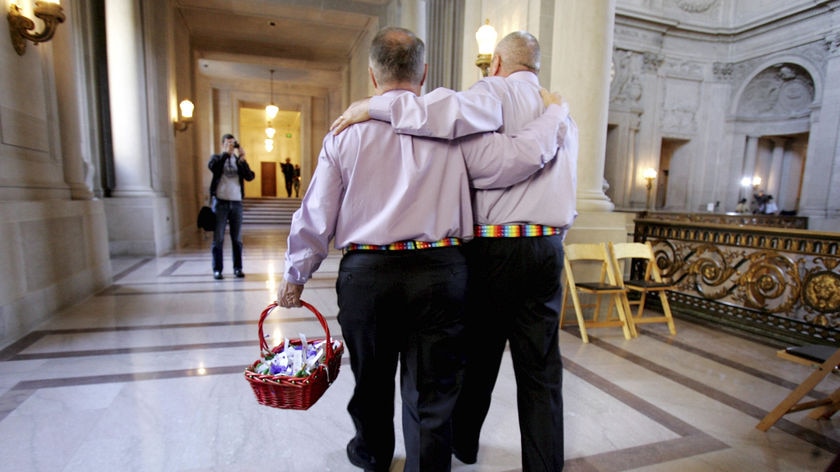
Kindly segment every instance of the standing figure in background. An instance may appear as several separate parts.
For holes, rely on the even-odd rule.
[[[299,164],[295,164],[294,169],[294,185],[295,198],[299,198],[300,187],[301,183],[301,170]]]
[[[226,134],[221,138],[222,153],[212,155],[207,166],[213,174],[210,187],[210,193],[212,201],[212,207],[216,216],[216,225],[211,249],[213,274],[216,280],[223,280],[223,245],[226,225],[230,224],[230,234],[232,247],[234,275],[238,278],[245,277],[242,268],[242,252],[243,246],[241,232],[243,214],[244,182],[253,180],[255,175],[245,159],[245,153],[232,134]]]
[[[735,211],[736,213],[743,214],[749,213],[749,206],[746,198],[742,198],[738,203],[736,206]]]
[[[285,162],[281,164],[281,170],[283,174],[285,183],[285,188],[287,193],[287,197],[291,197],[292,192],[292,188],[295,175],[295,166],[291,163],[291,159],[287,157]]]
[[[767,195],[765,201],[763,213],[768,214],[775,215],[778,211],[778,207],[774,201],[772,195]]]
[[[767,197],[762,189],[753,195],[753,214],[765,214],[765,208]]]

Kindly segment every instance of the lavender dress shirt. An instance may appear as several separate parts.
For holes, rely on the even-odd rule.
[[[530,72],[522,71],[503,77],[484,77],[466,91],[457,93],[446,89],[438,89],[421,97],[410,95],[371,97],[370,114],[374,119],[393,123],[394,128],[398,133],[445,138],[451,138],[491,129],[507,134],[516,133],[542,113],[544,106],[539,93],[540,87],[537,76]],[[529,178],[507,188],[496,187],[479,189],[474,194],[474,211],[475,223],[480,225],[537,224],[562,228],[570,227],[576,216],[577,159],[579,142],[577,126],[568,114],[568,108],[564,106],[565,115],[562,125],[565,131],[555,159]],[[504,120],[501,128],[487,128],[493,124],[488,117],[492,112],[483,100],[487,96],[495,97],[502,102]],[[448,116],[448,121],[439,120],[437,116]]]
[[[518,132],[505,135],[494,133],[474,134],[459,140],[425,139],[395,132],[389,124],[372,120],[352,126],[337,136],[329,133],[324,139],[317,166],[300,208],[293,216],[285,260],[284,277],[288,283],[305,284],[328,254],[330,240],[334,240],[334,248],[341,249],[351,243],[381,245],[407,240],[436,241],[446,238],[471,239],[473,234],[473,217],[471,209],[471,187],[487,189],[509,187],[541,169],[554,158],[567,114],[565,107],[554,105]],[[383,94],[391,100],[414,93],[406,91],[391,91]],[[498,126],[502,117],[491,118]]]

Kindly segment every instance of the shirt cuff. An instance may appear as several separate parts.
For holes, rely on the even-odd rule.
[[[569,107],[567,103],[563,101],[562,105],[552,104],[547,107],[545,111],[547,113],[555,114],[564,118],[569,115]]]
[[[391,114],[390,107],[393,101],[392,97],[387,97],[379,95],[375,95],[370,98],[369,105],[369,114],[372,119],[380,121],[391,122]]]

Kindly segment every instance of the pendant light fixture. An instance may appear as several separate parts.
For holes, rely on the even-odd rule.
[[[266,131],[265,148],[267,152],[271,152],[274,148],[273,143],[273,138],[276,131],[272,126],[271,122],[277,115],[280,109],[274,104],[273,97],[273,79],[274,69],[270,69],[270,104],[266,106],[265,110],[266,114],[267,124]]]

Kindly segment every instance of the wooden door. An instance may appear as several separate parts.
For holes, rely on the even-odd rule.
[[[276,170],[277,166],[275,162],[261,162],[261,197],[277,197],[276,182]]]

